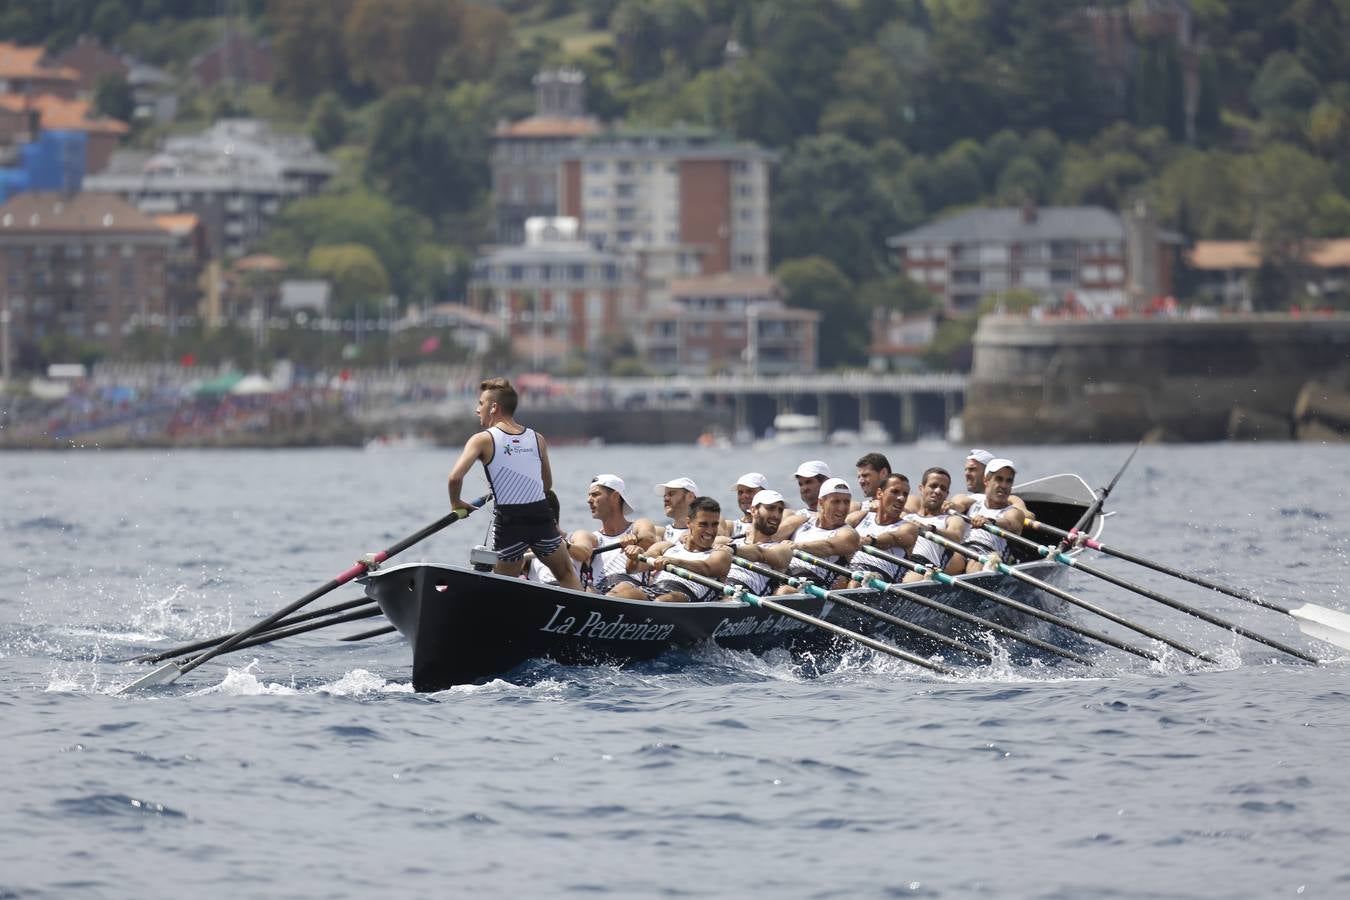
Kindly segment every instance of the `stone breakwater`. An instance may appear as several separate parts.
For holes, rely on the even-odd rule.
[[[963,418],[966,438],[976,443],[1130,441],[1145,438],[1170,441],[1346,439],[1350,426],[1341,412],[1350,401],[1350,314],[1293,316],[1272,314],[1207,319],[1052,320],[997,316],[982,318],[974,340],[974,361]]]

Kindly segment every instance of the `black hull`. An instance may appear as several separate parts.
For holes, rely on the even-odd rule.
[[[826,647],[835,639],[826,631],[783,615],[735,601],[700,603],[661,603],[628,600],[558,588],[459,567],[413,563],[383,569],[364,578],[367,593],[413,646],[413,685],[417,691],[432,691],[502,675],[530,659],[547,658],[566,664],[624,663],[654,658],[670,650],[711,641],[725,648],[758,652],[780,647],[796,651]],[[880,623],[837,604],[804,594],[773,598],[794,609],[886,640],[903,649],[965,665],[974,661],[904,629]],[[1071,649],[1084,649],[1073,634],[963,590],[930,582],[904,586],[922,595]],[[985,636],[950,616],[909,601],[865,588],[843,593],[927,628],[982,644]],[[1028,604],[1062,614],[1064,604],[1008,576],[987,573],[966,577],[976,584]],[[1066,570],[1052,563],[1031,563],[1020,567],[1045,580]],[[1029,652],[1048,663],[1060,660],[1003,640],[1015,659],[1026,660]]]

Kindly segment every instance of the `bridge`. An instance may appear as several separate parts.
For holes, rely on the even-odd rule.
[[[710,422],[724,417],[729,412],[736,428],[762,434],[779,414],[792,412],[819,416],[824,433],[847,428],[858,429],[863,421],[878,420],[897,440],[911,440],[923,435],[944,434],[948,423],[964,406],[967,377],[959,373],[840,373],[773,377],[740,375],[627,378],[577,378],[560,380],[569,401],[587,407],[606,406],[633,409],[687,408],[696,405],[708,409]]]

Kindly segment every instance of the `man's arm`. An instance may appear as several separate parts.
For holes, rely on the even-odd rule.
[[[785,542],[780,542],[772,545],[744,544],[736,548],[736,555],[741,557],[751,562],[758,562],[766,566],[780,571],[785,570],[792,558],[793,545]]]
[[[869,537],[860,537],[860,545],[869,545],[881,550],[889,550],[899,547],[907,553],[911,551],[920,530],[913,523],[903,523],[895,527]]]
[[[468,440],[460,456],[452,468],[448,480],[448,491],[452,509],[461,510],[466,516],[474,509],[462,501],[461,494],[464,478],[475,462],[489,462],[492,445],[492,437],[486,432],[479,432]]]
[[[963,493],[951,499],[947,505],[948,510],[957,513],[965,513],[975,501],[973,495]]]
[[[934,532],[954,542],[960,543],[964,540],[966,531],[966,522],[962,517],[955,515],[949,515],[944,522],[944,527],[940,529],[934,529]]]
[[[725,547],[714,547],[712,552],[707,559],[699,560],[678,560],[663,556],[658,569],[663,570],[670,565],[676,565],[695,573],[710,578],[721,580],[725,578],[731,566],[731,554],[729,549]]]
[[[850,556],[855,553],[860,545],[860,535],[851,527],[846,526],[839,529],[827,539],[802,542],[795,544],[796,548],[805,552],[818,556]]]
[[[650,571],[659,571],[660,566],[653,566],[638,560],[640,555],[646,555],[660,559],[665,550],[673,546],[672,542],[661,541],[652,544],[644,550],[638,542],[624,546],[623,551],[628,558],[627,572]]]
[[[996,518],[995,523],[1007,531],[1017,534],[1021,534],[1023,529],[1024,516],[1028,514],[1025,510],[1015,507],[1011,507]]]
[[[852,527],[857,525],[867,514],[858,508],[846,515],[846,524]]]
[[[593,533],[585,530],[577,530],[567,537],[568,552],[578,563],[587,564],[591,560],[593,552],[596,548],[597,542]]]
[[[808,521],[807,515],[795,514],[786,515],[781,522],[779,528],[771,538],[776,541],[781,540],[785,540],[791,537],[801,525]]]

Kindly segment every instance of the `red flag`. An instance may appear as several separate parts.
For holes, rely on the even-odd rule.
[[[436,352],[440,346],[440,338],[436,335],[429,336],[421,343],[420,348],[421,353],[426,354],[430,354]]]
[[[196,360],[195,355],[189,352],[184,354],[180,359],[180,366],[184,368],[191,368],[195,366]]]

